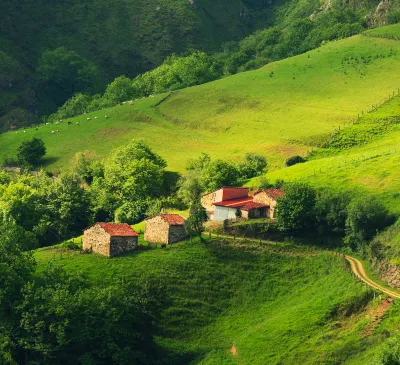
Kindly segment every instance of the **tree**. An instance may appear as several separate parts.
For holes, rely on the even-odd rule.
[[[346,222],[346,234],[345,243],[354,247],[359,244],[362,244],[372,239],[376,234],[378,232],[392,223],[394,218],[388,211],[386,207],[376,199],[370,196],[363,196],[354,199],[348,206],[348,216]]]
[[[41,160],[46,153],[46,148],[44,143],[42,139],[36,138],[32,138],[32,139],[21,142],[18,148],[17,153],[17,158],[20,163],[24,165],[37,165]]]
[[[328,190],[318,191],[316,202],[315,211],[317,227],[320,233],[328,232],[329,233],[336,233],[343,234],[345,230],[346,222],[348,214],[347,209],[349,203],[351,199],[349,194],[342,192],[339,194],[334,194]]]
[[[141,141],[133,141],[126,146],[121,147],[113,151],[110,157],[105,163],[104,180],[108,193],[112,196],[115,201],[116,219],[122,219],[130,223],[135,223],[143,214],[146,210],[149,198],[155,198],[160,196],[163,190],[164,184],[164,177],[166,162],[159,156],[152,152],[150,148]],[[141,208],[136,209],[134,205]]]
[[[259,176],[266,173],[268,165],[267,160],[264,156],[256,153],[246,153],[243,163],[242,161],[238,166],[238,169],[242,179],[249,179],[253,177]]]
[[[102,98],[102,102],[105,107],[112,106],[122,102],[134,98],[134,89],[132,84],[132,80],[124,76],[121,76],[116,78],[113,82],[108,85],[104,94]]]
[[[102,163],[94,151],[84,151],[76,153],[72,162],[72,167],[75,171],[87,184],[91,184],[95,177],[104,177],[104,167]]]
[[[281,230],[286,231],[303,231],[313,226],[315,214],[314,210],[316,202],[316,195],[314,189],[303,183],[289,183],[285,185],[285,195],[278,199],[277,214],[278,225]]]
[[[190,172],[180,179],[179,183],[178,196],[188,207],[195,201],[199,199],[203,190],[200,179],[197,172]]]
[[[202,241],[202,234],[205,230],[204,223],[208,221],[207,212],[201,204],[200,200],[196,200],[190,207],[188,219],[185,222],[185,227],[190,234],[198,235]]]
[[[202,186],[204,191],[213,191],[221,187],[226,186],[232,186],[237,184],[239,179],[239,172],[236,166],[228,162],[221,160],[214,160],[207,164],[202,171],[201,176]]]

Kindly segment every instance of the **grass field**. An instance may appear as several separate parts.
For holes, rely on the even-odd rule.
[[[400,213],[400,126],[399,122],[400,110],[400,97],[396,96],[375,110],[359,118],[357,124],[347,127],[338,134],[338,148],[329,148],[317,149],[308,162],[285,168],[270,173],[266,176],[272,181],[279,179],[287,181],[306,181],[317,187],[329,187],[339,192],[345,189],[356,192],[367,192],[375,195],[385,203],[393,212]],[[341,144],[351,143],[355,141],[355,146],[340,148]],[[251,184],[257,184],[255,179]]]
[[[63,266],[68,272],[78,272],[89,277],[94,286],[104,286],[123,277],[136,276],[138,272],[161,279],[172,302],[163,312],[157,342],[167,352],[161,364],[255,364],[369,364],[364,359],[373,360],[364,356],[365,351],[374,351],[374,356],[389,333],[394,332],[396,318],[400,315],[397,303],[391,309],[391,315],[367,336],[363,335],[372,323],[374,310],[380,301],[372,299],[363,285],[350,275],[342,259],[304,247],[293,247],[287,244],[260,247],[250,244],[213,239],[204,245],[199,243],[183,244],[176,248],[146,250],[118,258],[110,259],[95,255],[84,255],[45,249],[36,252],[35,256],[38,261],[38,270],[43,270],[49,262]]]
[[[305,54],[270,64],[260,69],[228,77],[214,82],[151,98],[136,100],[133,105],[125,104],[109,109],[73,118],[68,126],[66,120],[58,126],[54,124],[24,131],[15,131],[0,135],[3,156],[13,156],[19,143],[24,139],[36,136],[43,138],[48,149],[45,165],[51,170],[68,169],[70,160],[77,151],[93,150],[105,157],[111,149],[126,143],[133,138],[141,138],[166,159],[170,170],[183,171],[187,159],[206,151],[210,156],[234,160],[240,158],[245,152],[256,151],[264,154],[269,158],[271,169],[281,168],[285,159],[293,154],[305,154],[322,138],[326,138],[334,129],[355,118],[359,114],[385,98],[400,86],[400,74],[398,70],[400,63],[400,43],[392,39],[361,35],[331,43]],[[51,130],[60,130],[52,135]]]

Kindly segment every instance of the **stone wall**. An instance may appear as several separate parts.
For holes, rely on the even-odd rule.
[[[373,263],[373,267],[379,276],[381,280],[387,282],[391,287],[396,289],[400,289],[400,268],[396,265],[386,261],[382,260],[381,261],[375,260]]]
[[[110,257],[118,256],[128,252],[131,251],[136,250],[138,246],[138,237],[132,236],[127,236],[129,237],[123,236],[125,237],[111,237],[110,253]]]
[[[213,209],[213,204],[216,200],[216,192],[213,192],[202,196],[201,201],[202,206],[208,211],[212,211]]]
[[[265,192],[261,192],[255,195],[254,194],[253,202],[265,205],[269,205],[270,207],[271,208],[267,209],[266,216],[270,218],[275,218],[275,210],[277,205],[277,201],[271,197]]]
[[[180,225],[171,225],[169,228],[168,243],[171,244],[182,241],[187,237],[187,233],[184,226]]]
[[[110,256],[110,235],[102,228],[98,225],[95,225],[88,229],[84,232],[83,245],[83,250],[87,250],[107,256]]]
[[[144,239],[149,242],[158,243],[168,243],[169,229],[169,224],[163,220],[161,216],[157,216],[146,220],[145,229]]]

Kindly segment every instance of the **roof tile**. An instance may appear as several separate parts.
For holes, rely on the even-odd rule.
[[[136,233],[133,229],[129,224],[125,223],[109,223],[99,222],[95,224],[99,225],[102,228],[108,233],[112,236],[120,236],[118,237],[125,236],[139,236],[137,232]]]

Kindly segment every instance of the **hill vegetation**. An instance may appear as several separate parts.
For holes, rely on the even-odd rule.
[[[206,0],[164,0],[153,3],[140,0],[120,1],[112,4],[99,0],[90,5],[71,2],[54,6],[40,0],[26,1],[22,10],[16,4],[8,2],[1,4],[0,11],[4,16],[0,27],[1,61],[0,75],[3,94],[0,103],[0,130],[37,123],[39,117],[53,112],[76,92],[91,95],[103,92],[106,84],[118,76],[125,75],[132,78],[141,73],[157,66],[174,53],[184,55],[194,49],[210,52],[218,51],[222,43],[229,42],[215,56],[215,60],[224,65],[223,72],[229,74],[242,70],[257,68],[268,62],[318,46],[320,42],[343,37],[359,32],[370,24],[363,19],[379,4],[378,0],[366,1],[357,0],[349,4],[334,0],[328,5],[319,0],[307,1],[284,1],[270,2],[254,0],[233,0],[228,6],[222,1],[213,2]],[[248,47],[260,34],[240,44],[234,43],[256,29],[278,26],[256,53]],[[276,40],[276,31],[283,32],[274,51],[270,49]],[[384,14],[377,24],[384,24],[388,14]],[[188,86],[175,83],[168,88]],[[396,16],[389,19],[396,22]]]
[[[42,250],[35,253],[39,274],[45,270],[49,260],[58,267],[62,267],[70,274],[79,272],[88,278],[93,288],[100,288],[114,285],[116,279],[122,276],[127,280],[141,272],[161,283],[168,301],[162,310],[157,325],[156,343],[163,349],[157,352],[163,356],[156,363],[165,364],[275,364],[282,363],[289,364],[342,363],[365,364],[365,351],[377,351],[381,343],[392,329],[392,320],[383,321],[378,331],[364,338],[361,347],[359,338],[369,327],[372,317],[367,314],[380,302],[372,300],[372,295],[355,279],[348,274],[346,266],[341,259],[306,248],[298,248],[291,246],[269,245],[258,247],[248,243],[213,240],[204,246],[195,243],[165,250],[155,249],[111,260],[99,256],[83,255],[65,252],[61,255],[57,248]],[[397,306],[390,313],[396,317]]]

